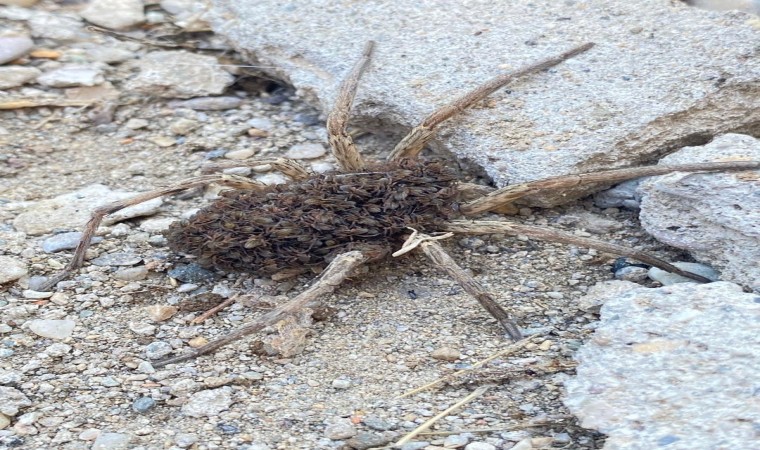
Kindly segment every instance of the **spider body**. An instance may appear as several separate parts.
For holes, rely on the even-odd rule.
[[[388,246],[402,242],[401,235],[408,234],[410,227],[423,231],[436,231],[443,222],[455,216],[457,191],[453,184],[456,175],[441,163],[405,159],[400,161],[374,165],[361,172],[318,174],[297,182],[270,186],[262,190],[236,190],[224,192],[219,199],[190,218],[171,227],[166,236],[172,250],[197,256],[199,264],[229,270],[269,274],[283,270],[323,266],[335,256],[365,244]]]

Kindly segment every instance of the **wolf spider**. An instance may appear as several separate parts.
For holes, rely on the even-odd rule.
[[[559,55],[492,79],[429,115],[396,146],[385,162],[369,163],[364,161],[347,130],[349,113],[361,75],[369,64],[374,43],[368,42],[360,59],[342,83],[336,102],[326,121],[330,147],[339,167],[338,172],[314,175],[295,161],[282,159],[257,160],[243,165],[256,166],[267,164],[289,176],[293,181],[285,185],[267,186],[243,177],[216,174],[199,176],[171,186],[97,208],[86,226],[72,260],[61,273],[48,281],[45,287],[50,288],[82,265],[90,241],[104,216],[151,199],[214,183],[234,187],[187,221],[171,227],[167,236],[171,249],[197,256],[200,263],[225,269],[269,273],[326,267],[312,285],[293,299],[230,333],[186,354],[155,362],[156,367],[183,361],[209,353],[244,336],[260,331],[304,309],[319,306],[322,297],[331,293],[360,265],[380,260],[392,253],[392,245],[407,240],[394,257],[419,247],[432,262],[461,284],[505,329],[511,340],[521,340],[520,330],[510,316],[480,284],[459,267],[436,241],[453,233],[473,235],[484,234],[523,235],[537,239],[577,245],[636,259],[647,264],[703,282],[708,280],[680,269],[650,254],[622,246],[546,228],[503,221],[470,219],[483,213],[502,211],[527,195],[582,185],[609,185],[629,179],[681,171],[717,171],[754,169],[760,167],[760,161],[738,161],[630,168],[556,177],[513,185],[488,192],[486,188],[456,181],[454,175],[442,163],[421,161],[418,156],[441,123],[475,104],[514,79],[549,68],[592,48],[593,44],[587,43]],[[417,231],[448,233],[435,237]]]

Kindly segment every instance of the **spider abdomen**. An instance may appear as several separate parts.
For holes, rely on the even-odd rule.
[[[362,173],[334,173],[314,176],[302,181],[268,187],[263,190],[242,190],[225,192],[219,199],[190,218],[172,226],[166,234],[172,250],[197,256],[200,264],[224,269],[260,273],[273,273],[283,269],[322,265],[325,261],[362,243],[386,244],[405,233],[412,227],[421,231],[435,231],[435,225],[453,216],[456,191],[452,185],[456,177],[440,163],[405,160],[398,163],[373,166]]]

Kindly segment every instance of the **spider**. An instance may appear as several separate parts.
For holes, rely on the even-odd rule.
[[[239,176],[207,174],[95,209],[70,262],[62,272],[47,281],[45,288],[50,288],[82,265],[89,243],[104,216],[145,201],[217,182],[233,188],[188,220],[173,225],[166,234],[171,249],[196,256],[201,264],[231,270],[265,273],[300,273],[309,268],[324,268],[313,284],[289,302],[192,352],[152,363],[156,367],[192,359],[277,323],[302,310],[316,307],[361,265],[378,261],[391,254],[398,256],[419,247],[431,261],[462,285],[501,325],[512,340],[522,339],[518,325],[487,291],[448,255],[436,240],[456,234],[476,235],[489,234],[524,235],[531,238],[577,245],[627,257],[700,281],[710,281],[678,268],[653,255],[630,248],[551,229],[498,220],[472,219],[487,212],[504,212],[522,198],[532,194],[582,185],[610,185],[629,179],[681,171],[717,171],[757,169],[759,161],[737,161],[629,168],[556,177],[513,185],[496,190],[457,181],[455,175],[442,162],[422,160],[418,157],[441,123],[468,108],[515,79],[544,70],[593,48],[590,42],[513,72],[499,75],[430,114],[399,143],[384,162],[365,162],[347,130],[349,114],[361,75],[370,63],[374,42],[367,42],[361,57],[341,84],[337,99],[327,119],[328,140],[339,171],[315,175],[295,161],[277,158],[249,162],[246,166],[268,165],[293,179],[289,184],[269,186]],[[402,242],[402,249],[392,254],[392,248]]]

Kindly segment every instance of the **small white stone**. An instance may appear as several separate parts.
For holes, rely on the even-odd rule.
[[[54,339],[63,339],[70,337],[76,325],[76,322],[72,320],[59,320],[39,319],[30,321],[28,326],[30,331],[31,331],[39,336]]]
[[[89,428],[80,433],[79,438],[80,440],[91,441],[95,440],[101,434],[101,430],[93,428]]]
[[[25,264],[15,258],[7,256],[0,256],[0,285],[21,278],[27,274],[27,269]]]
[[[228,159],[237,160],[242,160],[247,159],[251,157],[255,154],[254,150],[250,148],[235,150],[225,153],[224,157]]]
[[[91,66],[77,65],[72,64],[63,66],[59,68],[44,73],[37,78],[38,83],[45,86],[58,88],[86,86],[93,86],[101,84],[105,81],[100,68]]]
[[[27,299],[44,299],[52,297],[52,295],[55,293],[51,292],[46,292],[30,290],[25,290],[22,292],[22,296]]]
[[[205,390],[197,392],[190,397],[187,403],[182,406],[182,412],[186,415],[193,417],[199,417],[214,416],[225,410],[229,409],[233,401],[230,388],[226,387],[221,388]]]
[[[321,143],[304,143],[302,144],[297,144],[293,146],[287,151],[285,155],[287,158],[298,159],[311,159],[318,158],[326,154],[326,149]]]
[[[150,122],[144,119],[136,118],[131,118],[125,123],[125,127],[126,127],[130,129],[135,130],[148,127],[150,123]]]
[[[87,6],[79,14],[85,19],[93,24],[107,28],[119,30],[128,28],[139,24],[145,21],[142,0],[91,0]]]

